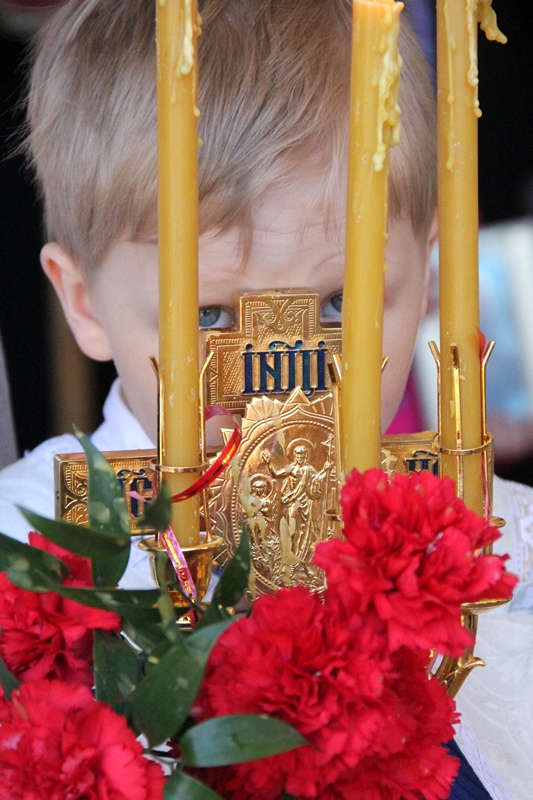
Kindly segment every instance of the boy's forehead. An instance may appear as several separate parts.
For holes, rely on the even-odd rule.
[[[217,279],[241,276],[251,270],[268,270],[269,266],[290,268],[294,264],[340,258],[343,250],[345,212],[343,203],[326,204],[321,197],[319,180],[302,179],[285,187],[279,187],[266,192],[251,213],[248,228],[236,226],[222,233],[210,231],[200,237],[200,273],[205,272],[208,280],[211,276],[211,270],[215,270]]]
[[[343,249],[340,243],[329,238],[319,226],[302,233],[299,229],[276,231],[272,230],[258,231],[254,229],[250,247],[245,250],[240,240],[239,231],[230,231],[215,238],[200,240],[199,262],[200,284],[203,290],[229,288],[246,290],[292,288],[297,287],[318,289],[326,267],[336,273],[340,282],[343,271]]]
[[[344,273],[345,205],[343,201],[326,203],[321,195],[322,179],[304,176],[287,184],[268,189],[250,215],[250,228],[235,226],[223,232],[211,230],[201,235],[199,242],[199,269],[201,305],[232,304],[234,292],[291,288],[313,289],[323,296],[342,289]],[[389,294],[396,292],[396,286],[404,283],[406,270],[412,280],[423,279],[422,270],[409,268],[409,262],[419,262],[424,248],[422,238],[415,236],[410,220],[389,220],[389,238],[387,250],[387,282]],[[145,247],[152,251],[150,262],[155,268],[157,260],[157,236],[152,233],[142,238],[140,259],[146,266]]]

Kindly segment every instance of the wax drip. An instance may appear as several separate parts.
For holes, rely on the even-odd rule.
[[[453,171],[455,164],[453,144],[455,139],[455,108],[454,79],[453,56],[453,51],[457,49],[457,46],[451,30],[450,11],[448,0],[445,0],[443,10],[445,22],[447,53],[448,79],[449,88],[447,100],[450,108],[448,139],[448,157],[446,167],[448,170]]]
[[[380,171],[384,168],[388,147],[398,144],[400,136],[400,108],[398,100],[402,61],[398,48],[399,15],[403,7],[403,3],[394,3],[388,11],[387,27],[381,38],[379,45],[380,61],[379,74],[376,80],[379,87],[378,100],[378,124],[377,145],[373,160],[376,171]]]
[[[478,15],[478,19],[481,28],[485,33],[488,40],[495,41],[504,44],[507,42],[507,38],[498,27],[496,14],[492,6],[492,0],[479,0]]]
[[[201,31],[201,17],[197,15],[196,24],[193,20],[193,0],[184,0],[183,13],[183,36],[181,45],[174,57],[176,65],[173,71],[173,77],[174,77],[170,102],[174,104],[177,100],[177,89],[179,79],[192,74],[192,99],[193,113],[197,118],[200,114],[197,104],[197,79],[195,67],[195,34],[200,35]],[[164,4],[166,0],[159,0],[160,4]]]

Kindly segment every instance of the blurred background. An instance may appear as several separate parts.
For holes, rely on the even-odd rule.
[[[0,0],[0,331],[4,343],[19,455],[53,435],[72,430],[73,421],[84,431],[92,431],[100,421],[100,410],[115,372],[112,365],[93,363],[79,352],[65,323],[58,303],[40,269],[39,254],[42,245],[41,212],[31,177],[21,156],[12,154],[20,135],[24,114],[22,104],[28,41],[45,19],[61,4],[61,0]]]
[[[498,343],[489,367],[489,428],[496,436],[497,473],[533,485],[533,248],[533,52],[530,39],[533,28],[533,4],[517,0],[493,0],[500,26],[510,40],[506,46],[488,42],[482,33],[479,44],[480,100],[483,113],[479,130],[481,242],[482,331]],[[100,422],[100,410],[115,372],[111,364],[94,364],[80,355],[38,265],[42,241],[39,206],[32,182],[20,156],[12,155],[23,120],[22,98],[28,38],[62,0],[0,0],[0,332],[4,343],[19,455],[50,436],[71,430],[72,422],[89,432]],[[421,342],[408,392],[394,430],[431,427],[435,426],[435,368],[427,354],[427,340],[438,337],[432,313],[421,330]],[[425,0],[405,0],[405,12],[410,16],[431,61],[434,57],[434,6]],[[437,301],[434,281],[433,310]]]

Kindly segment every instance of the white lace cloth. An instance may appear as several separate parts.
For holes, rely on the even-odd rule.
[[[473,671],[459,693],[458,705],[463,715],[464,723],[458,733],[457,740],[468,759],[480,766],[476,771],[487,787],[491,788],[490,781],[484,779],[482,765],[487,758],[517,800],[530,800],[533,796],[533,489],[509,482],[495,481],[494,513],[507,521],[502,538],[495,546],[495,552],[508,553],[511,557],[507,567],[519,577],[520,583],[511,604],[480,616],[475,654],[486,660],[486,666]],[[508,797],[495,787],[491,789],[497,799]],[[475,754],[476,744],[486,759]]]
[[[489,761],[479,741],[468,724],[467,720],[464,716],[456,729],[455,739],[470,765],[475,765],[475,773],[491,796],[492,800],[518,800],[518,796],[513,794],[496,772],[493,766]],[[460,701],[457,705],[460,711]]]

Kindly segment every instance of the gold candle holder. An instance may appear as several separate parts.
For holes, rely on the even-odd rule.
[[[486,368],[495,345],[492,340],[487,344],[480,358],[481,365],[480,374],[481,418],[480,446],[468,448],[463,447],[464,438],[463,431],[463,413],[465,401],[460,369],[460,354],[458,345],[452,344],[450,350],[453,375],[453,388],[452,399],[455,424],[455,448],[442,447],[442,435],[443,417],[447,410],[443,408],[442,377],[442,359],[436,343],[432,341],[429,346],[437,367],[438,411],[438,432],[435,438],[435,444],[439,457],[439,476],[447,474],[455,479],[457,496],[465,501],[465,466],[467,462],[476,461],[475,466],[480,468],[483,491],[483,516],[490,522],[492,511],[493,451],[493,439],[487,431],[486,420]]]
[[[160,585],[162,579],[168,587],[175,607],[187,607],[189,603],[186,595],[198,602],[203,600],[208,590],[211,576],[215,551],[223,545],[222,538],[213,536],[209,514],[207,493],[205,489],[201,491],[203,510],[199,517],[204,520],[205,532],[198,531],[198,540],[192,545],[179,547],[186,563],[194,586],[190,586],[189,577],[181,566],[178,554],[171,559],[167,549],[172,544],[163,542],[164,532],[156,531],[154,536],[143,538],[139,543],[139,548],[149,555],[151,575],[156,585]],[[200,443],[199,464],[187,467],[179,467],[163,464],[161,458],[164,438],[163,391],[158,363],[155,357],[151,355],[150,359],[158,385],[158,457],[152,464],[156,487],[161,475],[199,475],[209,467],[206,455],[205,429],[204,425],[205,413],[204,377],[212,356],[207,357],[199,376],[200,434]],[[175,531],[177,542],[179,546],[179,531]]]
[[[483,491],[484,518],[496,527],[503,527],[505,523],[504,519],[492,517],[492,494],[494,467],[492,436],[487,432],[486,421],[486,367],[495,345],[492,340],[488,343],[481,355],[480,385],[481,405],[481,445],[473,448],[463,448],[463,409],[465,400],[463,395],[460,371],[460,358],[459,347],[453,343],[450,348],[450,352],[453,374],[453,386],[452,401],[454,405],[455,431],[456,448],[444,448],[441,444],[443,408],[443,399],[441,383],[441,355],[435,342],[431,341],[429,346],[437,367],[438,407],[438,432],[434,439],[435,448],[439,456],[439,476],[444,476],[443,462],[446,458],[446,474],[455,477],[456,495],[465,500],[465,465],[468,461],[477,460],[475,466],[480,468]],[[445,657],[433,675],[447,686],[448,693],[455,697],[471,670],[478,666],[484,666],[485,662],[474,654],[474,650],[479,613],[508,603],[511,598],[502,600],[484,600],[474,603],[467,603],[462,606],[462,624],[474,636],[474,644],[459,658]],[[485,552],[492,552],[492,546],[488,546]]]

